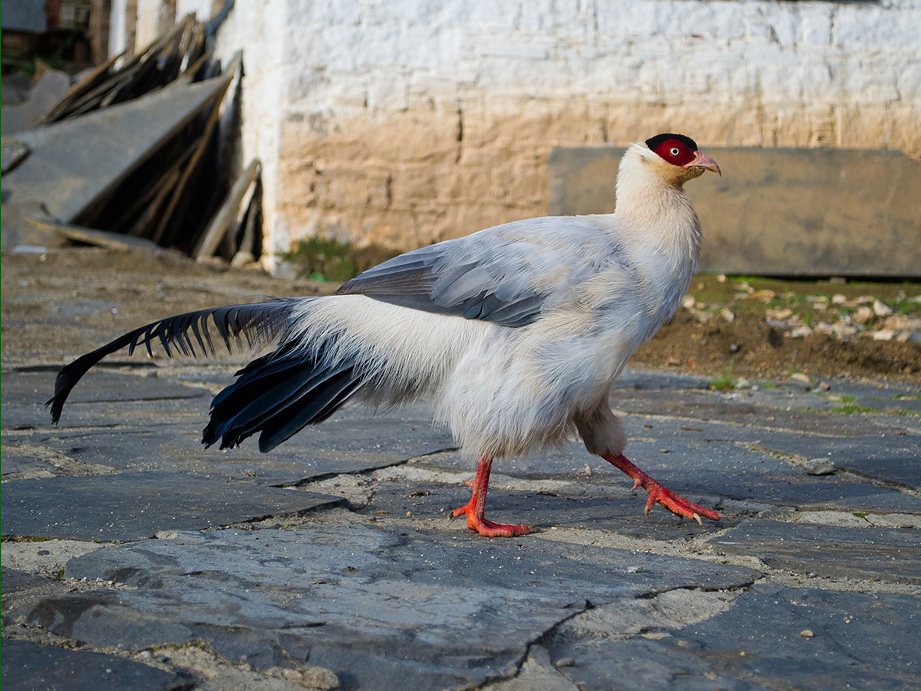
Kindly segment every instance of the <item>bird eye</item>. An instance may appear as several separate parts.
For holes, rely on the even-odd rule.
[[[677,156],[681,153],[678,147],[672,147],[669,152],[671,156]]]

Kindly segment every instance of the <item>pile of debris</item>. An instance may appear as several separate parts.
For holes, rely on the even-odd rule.
[[[212,55],[212,43],[220,22],[199,23],[191,14],[135,56],[118,55],[84,75],[42,118],[36,127],[2,139],[3,247],[32,231],[53,232],[70,240],[113,247],[169,248],[202,259],[216,255],[241,265],[259,257],[261,245],[261,164],[254,159],[235,180],[226,172],[239,157],[239,87],[243,63],[239,53],[224,67]]]
[[[921,317],[917,313],[921,307],[921,295],[910,296],[900,292],[895,303],[901,306],[897,310],[876,296],[864,295],[850,298],[841,293],[805,295],[801,297],[793,293],[781,294],[769,289],[755,290],[746,280],[733,285],[738,291],[728,304],[712,304],[700,301],[690,294],[683,299],[683,307],[704,324],[715,318],[733,322],[739,310],[753,311],[745,301],[757,301],[764,304],[764,319],[767,324],[783,333],[786,338],[803,338],[817,333],[831,335],[843,340],[859,337],[871,338],[878,341],[921,342]],[[912,308],[909,312],[901,307]]]

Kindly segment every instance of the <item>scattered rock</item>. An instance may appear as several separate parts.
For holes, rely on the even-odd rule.
[[[803,465],[806,475],[818,476],[829,475],[836,473],[836,469],[833,463],[829,460],[825,458],[814,458],[805,462]]]
[[[892,308],[878,299],[873,300],[873,311],[875,315],[881,317],[885,317],[889,316],[893,314]]]
[[[814,637],[814,633],[810,630],[808,629],[804,629],[804,630],[800,632],[800,636],[806,638],[812,638]]]
[[[809,376],[803,373],[795,373],[790,376],[792,380],[807,384],[812,382]]]
[[[786,308],[781,309],[769,309],[765,311],[766,316],[772,319],[781,320],[785,319],[790,317],[793,313],[792,309]]]
[[[864,324],[871,320],[873,318],[874,314],[873,310],[867,306],[859,306],[853,316],[853,319],[859,323]]]

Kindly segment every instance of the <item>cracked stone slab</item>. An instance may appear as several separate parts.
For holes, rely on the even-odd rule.
[[[278,515],[299,514],[312,510],[342,505],[342,499],[306,492],[264,487],[245,482],[232,482],[225,479],[177,473],[149,472],[131,472],[105,476],[71,477],[8,481],[3,487],[2,530],[3,536],[22,536],[104,541],[128,541],[151,537],[161,531],[206,529]]]
[[[709,541],[709,545],[719,552],[757,557],[772,567],[833,577],[872,578],[891,583],[921,584],[921,539],[915,529],[854,528],[763,520],[749,520]]]
[[[4,596],[14,593],[50,584],[51,580],[40,575],[13,568],[2,567],[0,570],[0,580],[2,580],[2,591]]]
[[[914,419],[880,415],[870,416],[841,414],[830,412],[835,405],[818,396],[810,394],[805,399],[792,395],[781,397],[774,391],[745,391],[728,393],[705,390],[627,390],[614,390],[609,401],[615,411],[635,415],[665,416],[682,419],[721,422],[769,430],[781,430],[841,436],[892,433],[909,430],[914,424]]]
[[[707,389],[709,378],[704,376],[680,373],[625,369],[614,383],[614,391],[622,389],[647,390],[666,389],[672,390],[693,389]]]
[[[102,689],[109,691],[175,691],[188,688],[192,679],[132,661],[116,655],[87,651],[72,650],[17,640],[2,639],[2,686],[8,691],[98,691]]]
[[[255,667],[319,665],[334,670],[348,688],[399,689],[457,688],[514,673],[530,642],[588,605],[633,600],[648,593],[673,588],[729,589],[753,582],[760,574],[741,567],[598,547],[547,542],[537,548],[523,539],[489,541],[462,533],[448,539],[442,532],[380,528],[351,523],[308,525],[296,530],[222,531],[178,534],[176,538],[107,548],[70,560],[67,577],[118,581],[134,588],[74,594],[38,601],[11,617],[93,645],[135,650],[152,645],[180,644],[198,637],[227,659],[247,662]]]
[[[792,588],[759,583],[738,597],[727,611],[676,630],[653,626],[642,634],[625,639],[615,631],[593,637],[572,635],[566,626],[546,643],[553,661],[568,657],[574,664],[560,670],[581,689],[646,688],[702,691],[717,688],[741,691],[757,689],[895,689],[907,691],[915,687],[921,667],[921,648],[916,644],[921,634],[921,601],[916,595],[872,594]],[[801,635],[805,630],[812,633],[811,637]]]
[[[914,434],[891,434],[848,438],[806,437],[794,438],[782,436],[767,439],[762,443],[765,448],[782,453],[790,453],[809,458],[820,457],[829,459],[836,467],[883,480],[921,489],[921,465],[918,461],[921,447],[921,436]]]
[[[259,453],[253,440],[225,453],[201,446],[201,428],[206,424],[210,394],[203,389],[166,380],[103,370],[88,379],[73,393],[74,405],[67,404],[61,428],[52,428],[43,404],[53,385],[54,372],[13,372],[3,377],[4,441],[2,459],[4,478],[94,474],[130,470],[190,471],[248,479],[259,484],[276,485],[292,484],[328,474],[364,472],[455,446],[447,432],[433,428],[427,406],[419,405],[369,416],[364,408],[344,410],[321,426],[311,426],[268,455]]]
[[[622,536],[670,541],[684,540],[718,532],[726,527],[725,522],[706,522],[701,526],[692,521],[683,521],[659,507],[644,516],[645,497],[625,491],[611,496],[558,494],[556,490],[521,491],[505,488],[501,476],[494,479],[487,501],[486,516],[491,520],[501,523],[524,524],[541,531],[557,528],[577,528],[612,531]],[[412,515],[406,519],[419,523],[427,521],[435,529],[467,532],[464,518],[449,520],[449,511],[466,503],[470,496],[470,489],[461,483],[448,485],[431,482],[413,481],[408,483],[393,482],[381,483],[376,489],[370,503],[361,509],[363,514],[373,517],[383,516],[396,517]]]
[[[782,459],[730,442],[719,442],[697,437],[695,432],[675,432],[668,441],[633,440],[628,446],[627,455],[642,469],[670,489],[696,503],[709,506],[717,505],[720,498],[782,506],[825,507],[856,511],[892,511],[921,513],[921,498],[853,479],[834,476],[808,476],[803,469]],[[609,484],[631,487],[629,479],[601,458],[589,454],[580,442],[565,444],[561,450],[522,458],[501,459],[494,464],[492,472],[518,478],[535,479],[566,479],[587,486]],[[420,459],[413,464],[433,469],[474,472],[475,464],[459,453],[443,453]]]
[[[290,448],[277,449],[268,454],[259,453],[254,443],[245,443],[243,447],[225,451],[201,446],[199,429],[187,424],[149,424],[109,429],[37,431],[27,435],[16,433],[5,435],[3,453],[3,478],[36,477],[135,471],[191,472],[244,480],[263,485],[288,485],[331,474],[364,472],[406,461],[418,451],[426,452],[443,448],[445,440],[423,435],[419,440],[385,452],[371,449],[381,444],[383,434],[372,426],[361,440],[366,450],[361,450],[361,444],[337,443],[336,433],[341,427],[331,420],[331,429],[322,430],[325,443],[317,441],[312,434],[316,428],[306,429],[300,434],[305,438],[289,442]],[[383,423],[395,427],[398,423]]]
[[[115,372],[104,368],[90,373],[74,390],[69,398],[60,422],[60,428],[103,425],[124,424],[130,420],[149,421],[152,411],[181,411],[199,407],[206,412],[211,397],[208,391],[157,377],[145,377]],[[2,401],[4,430],[29,429],[51,427],[51,420],[44,403],[53,395],[56,373],[47,371],[33,372],[12,371],[3,373]]]

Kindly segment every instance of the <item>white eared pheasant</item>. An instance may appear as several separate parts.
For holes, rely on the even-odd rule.
[[[665,133],[629,147],[620,165],[616,186],[616,212],[605,215],[537,218],[509,223],[403,254],[360,274],[330,296],[292,298],[199,311],[167,318],[133,331],[63,367],[57,378],[50,414],[57,423],[70,390],[95,363],[118,349],[159,342],[166,352],[214,353],[209,328],[215,329],[228,346],[236,339],[260,346],[277,342],[275,350],[250,362],[212,402],[210,421],[203,431],[203,444],[229,448],[258,433],[260,451],[270,451],[306,426],[322,422],[348,401],[387,406],[425,397],[434,404],[436,418],[447,424],[462,449],[479,462],[471,500],[452,514],[466,515],[468,528],[486,536],[517,536],[530,532],[528,526],[495,524],[483,516],[492,460],[552,448],[578,432],[588,450],[615,465],[649,493],[646,513],[657,503],[682,517],[718,519],[717,513],[688,502],[648,476],[623,455],[627,439],[607,400],[613,383],[631,355],[674,314],[695,270],[701,239],[700,223],[683,189],[684,182],[720,168],[687,136]]]

